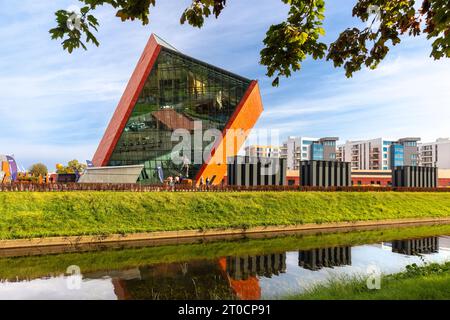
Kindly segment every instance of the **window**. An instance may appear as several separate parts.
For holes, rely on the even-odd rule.
[[[393,168],[399,166],[403,166],[404,164],[404,149],[403,145],[397,144],[393,144],[391,147],[391,165]]]
[[[388,148],[387,147],[383,147],[383,151],[386,152],[388,151]]]
[[[330,153],[329,156],[330,159],[336,159],[336,153]]]
[[[302,153],[302,158],[307,158],[307,153]]]
[[[307,147],[305,146],[303,147],[302,148],[303,151],[307,151]]]
[[[315,143],[311,145],[312,160],[324,160],[324,146],[321,144]]]

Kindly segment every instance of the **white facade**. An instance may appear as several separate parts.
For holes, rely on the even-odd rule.
[[[130,166],[121,166],[99,167],[88,167],[80,178],[79,177],[78,183],[123,183],[132,184],[136,183],[141,173],[144,168],[144,165],[132,165]]]
[[[375,138],[377,139],[353,141],[348,141],[344,144],[337,147],[337,159],[341,161],[350,162],[352,170],[390,170],[390,146],[393,141],[380,138]]]
[[[415,137],[407,137],[396,140],[380,138],[366,140],[348,141],[344,144],[337,147],[337,159],[340,161],[351,162],[351,166],[352,170],[391,170],[392,167],[405,165],[410,166],[418,166],[419,150],[417,143],[421,138]]]
[[[424,166],[435,166],[442,169],[450,169],[450,138],[441,138],[433,142],[427,143],[423,143],[419,144],[420,164]]]
[[[281,158],[287,158],[287,170],[300,170],[300,161],[306,160],[310,160],[310,150],[312,142],[318,142],[319,138],[304,137],[300,137],[290,136],[283,144],[280,149],[281,154],[280,155]]]
[[[256,157],[272,157],[279,158],[280,156],[280,147],[278,146],[271,146],[252,145],[245,147],[245,156]]]

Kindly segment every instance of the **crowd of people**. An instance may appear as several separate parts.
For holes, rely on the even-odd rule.
[[[176,175],[175,177],[171,176],[168,177],[166,181],[166,182],[169,186],[173,187],[176,185],[190,183],[192,183],[192,180],[185,178],[184,177],[180,175]],[[200,186],[209,186],[211,185],[211,181],[210,178],[203,179],[205,178],[201,177],[199,183]]]

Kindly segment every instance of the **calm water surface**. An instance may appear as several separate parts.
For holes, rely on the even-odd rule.
[[[63,272],[51,271],[62,269],[53,265],[75,256],[71,254],[23,258],[0,258],[0,299],[264,299],[279,298],[287,294],[300,293],[310,286],[335,278],[358,275],[367,275],[368,268],[376,268],[386,275],[403,271],[406,265],[417,263],[450,261],[450,236],[438,234],[437,235],[407,239],[396,239],[383,242],[360,244],[354,246],[344,245],[311,247],[310,240],[308,245],[302,247],[302,240],[298,248],[292,249],[292,238],[286,250],[271,250],[274,241],[281,241],[269,239],[256,243],[261,247],[260,254],[246,241],[249,253],[232,254],[234,249],[230,249],[230,255],[198,260],[198,254],[184,255],[180,261],[168,263],[152,263],[146,264],[139,260],[142,251],[133,249],[115,250],[111,266],[95,268],[96,261],[100,261],[102,256],[92,258],[92,253],[76,254],[77,259],[92,259],[92,271],[81,272],[81,276],[69,276]],[[122,262],[131,257],[136,259],[136,266],[126,264],[125,268],[120,267]],[[231,242],[227,241],[222,245],[238,249],[241,242],[237,241]],[[169,258],[162,250],[161,260],[177,261],[176,255]],[[319,244],[324,241],[317,235]],[[192,251],[199,251],[198,244]],[[184,251],[190,246],[182,246]],[[215,243],[218,248],[223,244]]]

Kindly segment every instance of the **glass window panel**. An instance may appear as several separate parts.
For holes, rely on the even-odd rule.
[[[222,131],[250,84],[249,80],[232,75],[222,70],[195,60],[170,50],[163,48],[147,80],[110,160],[109,165],[123,165],[144,164],[145,168],[140,180],[146,183],[159,183],[157,171],[159,165],[163,170],[165,178],[171,175],[182,175],[193,179],[202,165],[189,165],[188,171],[172,163],[170,155],[173,148],[178,142],[171,142],[171,134],[175,129],[182,128],[188,130],[193,135],[194,121],[202,121],[202,131],[213,128]],[[204,145],[210,144],[208,140]]]

